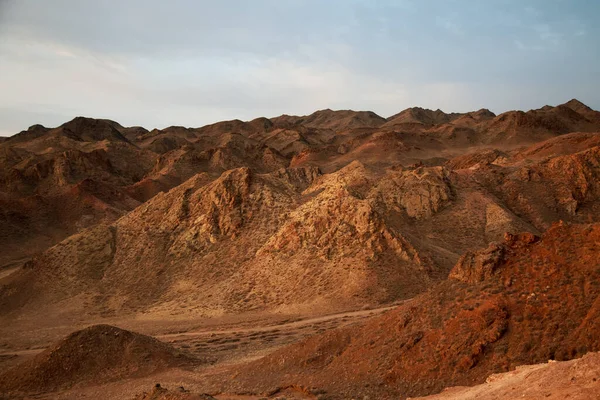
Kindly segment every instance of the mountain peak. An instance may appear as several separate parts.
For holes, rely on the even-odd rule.
[[[98,119],[79,116],[72,120],[61,125],[56,131],[75,140],[82,141],[99,141],[104,140],[130,142],[121,133],[116,126],[121,126],[113,121],[102,119]]]
[[[562,105],[572,109],[573,110],[578,112],[583,111],[593,111],[592,108],[591,108],[580,101],[576,99],[572,99]]]

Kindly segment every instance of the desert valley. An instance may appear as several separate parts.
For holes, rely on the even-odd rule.
[[[414,107],[385,118],[373,112],[320,110],[309,115],[225,121],[198,128],[174,127],[149,130],[108,120],[78,117],[53,129],[38,125],[0,140],[0,399],[366,399],[600,399],[600,114],[576,99],[563,104],[526,111],[449,113]]]

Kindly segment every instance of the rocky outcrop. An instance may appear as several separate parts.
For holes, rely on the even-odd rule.
[[[413,170],[389,171],[379,182],[369,195],[374,203],[393,211],[402,212],[410,217],[418,220],[428,218],[439,211],[452,201],[453,193],[449,178],[449,172],[441,167],[420,167]]]
[[[471,283],[481,282],[491,277],[503,260],[505,249],[501,244],[493,243],[486,249],[476,253],[469,252],[462,256],[450,274],[449,278]]]
[[[497,269],[505,262],[505,258],[509,256],[509,252],[519,248],[523,248],[538,241],[540,238],[530,233],[514,234],[506,233],[504,242],[500,243],[492,242],[487,249],[476,252],[468,252],[461,257],[453,269],[450,273],[449,278],[454,279],[468,283],[477,283],[492,278]]]

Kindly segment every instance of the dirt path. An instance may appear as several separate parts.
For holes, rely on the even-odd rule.
[[[21,268],[22,267],[18,266],[16,267],[11,267],[5,268],[0,270],[0,279],[2,279],[9,276]]]
[[[217,335],[238,335],[246,333],[254,333],[278,331],[290,331],[312,325],[321,324],[338,320],[348,320],[349,322],[353,320],[377,315],[397,307],[397,305],[374,309],[346,312],[310,318],[295,320],[288,322],[276,323],[268,325],[221,329],[210,328],[178,333],[155,335],[157,339],[171,342],[176,341],[187,340],[198,337]],[[12,350],[13,351],[0,352],[0,358],[18,357],[31,357],[45,350],[45,348],[36,348],[34,349]]]
[[[205,330],[198,330],[179,333],[160,335],[154,337],[163,340],[168,340],[202,336],[216,334],[234,334],[252,332],[264,332],[271,331],[275,329],[286,330],[295,329],[303,326],[321,323],[339,319],[353,319],[357,318],[377,315],[397,307],[397,305],[374,309],[354,311],[328,315],[312,318],[302,319],[284,323],[277,323],[272,325],[238,328],[233,328],[222,330],[215,329]]]
[[[25,355],[34,355],[39,353],[45,350],[45,348],[37,348],[35,349],[27,349],[14,351],[4,352],[0,352],[0,357],[3,356],[7,356],[18,355],[16,356]]]

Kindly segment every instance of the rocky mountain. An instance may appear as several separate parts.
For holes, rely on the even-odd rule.
[[[24,312],[84,313],[104,316],[126,313],[194,314],[207,315],[264,310],[316,309],[325,312],[410,298],[444,279],[461,254],[502,238],[504,232],[542,232],[557,220],[585,223],[597,222],[600,209],[598,133],[563,134],[528,147],[502,151],[473,146],[460,150],[453,139],[425,140],[431,133],[426,129],[417,135],[388,132],[373,113],[325,110],[306,117],[224,122],[197,129],[171,127],[160,133],[144,131],[134,140],[119,123],[79,118],[53,130],[34,126],[31,140],[23,141],[27,133],[1,146],[6,164],[3,198],[3,248],[16,250],[3,256],[7,265],[39,253],[0,287],[0,311],[6,315]],[[165,152],[152,152],[142,137],[146,135],[178,138],[187,144]],[[411,166],[397,163],[409,154],[415,155],[428,145],[442,155],[461,154],[452,158],[429,158]],[[440,117],[438,127],[467,117],[493,124],[498,119],[484,109],[473,113]],[[565,105],[533,112],[542,115],[565,109],[578,113]],[[64,302],[75,296],[83,300],[65,309]],[[80,232],[44,252],[39,251],[78,231]],[[362,128],[352,128],[348,121],[362,121]],[[426,110],[410,109],[430,116]],[[338,156],[324,157],[334,151]]]
[[[294,398],[364,398],[396,398],[434,394],[448,386],[477,384],[493,373],[508,371],[520,365],[575,358],[600,349],[597,335],[600,238],[600,113],[573,99],[565,104],[527,111],[450,113],[413,107],[386,119],[370,112],[320,110],[310,115],[225,121],[198,128],[174,126],[163,129],[127,128],[113,121],[79,117],[54,129],[38,125],[0,142],[0,338],[1,385],[12,391],[72,390],[72,386],[111,385],[111,395],[124,393],[115,380],[135,380],[129,399],[155,375],[179,379],[178,359],[170,346],[104,325],[75,333],[64,342],[30,357],[32,344],[44,346],[71,327],[110,323],[139,324],[145,333],[160,334],[183,347],[186,335],[193,337],[194,351],[205,349],[229,355],[224,365],[206,366],[184,376],[219,398],[284,394]],[[268,345],[278,333],[250,332],[248,326],[280,318],[290,330]],[[344,320],[370,310],[392,310],[364,321],[320,328],[334,314]],[[277,348],[301,339],[301,319],[316,318],[309,327],[319,334],[285,348]],[[190,397],[156,389],[139,398]],[[186,332],[221,320],[219,331]],[[6,372],[2,367],[23,356],[26,362]],[[253,354],[242,353],[260,338],[265,342]],[[66,366],[80,364],[83,375]]]

